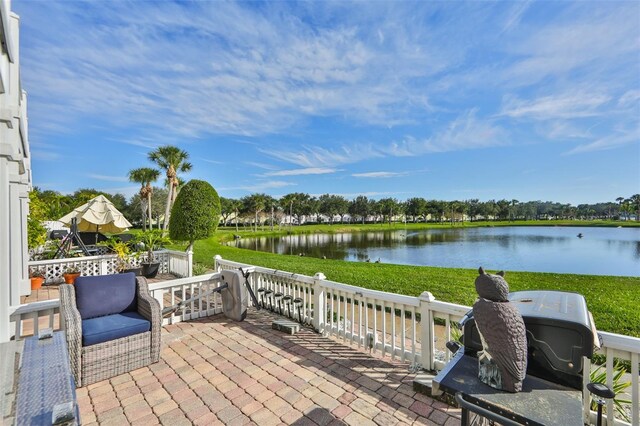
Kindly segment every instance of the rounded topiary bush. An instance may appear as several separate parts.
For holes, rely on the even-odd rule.
[[[191,180],[183,186],[178,195],[172,209],[169,224],[169,233],[171,239],[181,241],[189,241],[189,248],[191,248],[194,241],[210,237],[216,230],[219,222],[221,211],[219,196],[216,191],[208,182],[199,180]]]

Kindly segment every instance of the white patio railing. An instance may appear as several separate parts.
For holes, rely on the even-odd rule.
[[[264,304],[278,307],[275,294],[280,293],[278,298],[283,313],[297,319],[299,314],[303,321],[314,326],[317,331],[371,351],[390,356],[430,370],[442,369],[450,357],[443,344],[454,338],[454,325],[471,307],[438,301],[428,292],[416,297],[371,290],[326,280],[323,274],[319,273],[312,277],[238,263],[216,257],[216,273],[155,283],[148,287],[162,307],[170,306],[219,286],[221,282],[221,270],[250,268],[250,284]],[[639,382],[640,338],[602,332],[603,345],[599,353],[606,356],[606,368],[607,385],[613,387],[614,359],[628,361],[631,366],[628,378],[631,384],[626,397],[632,401],[629,407],[630,424],[619,417],[611,400],[606,407],[606,416],[613,425],[640,425]],[[33,303],[12,308],[11,320],[16,322],[16,338],[22,338],[23,323],[34,321],[34,329],[37,333],[39,319],[43,326],[55,327],[58,310],[58,300]],[[222,305],[219,294],[214,293],[186,304],[164,320],[164,325],[221,313]],[[594,424],[596,415],[590,408],[591,399],[586,387],[590,376],[585,373],[583,395],[585,421]],[[585,357],[585,371],[595,367]],[[287,311],[284,296],[291,296]],[[258,293],[259,289],[272,290],[268,297],[266,291]],[[296,306],[292,306],[294,298],[300,298]]]
[[[223,312],[221,298],[219,293],[208,294],[209,291],[221,285],[221,273],[209,274],[154,283],[149,285],[149,290],[152,295],[159,303],[162,310],[166,307],[173,306],[185,300],[192,299],[192,301],[184,305],[172,313],[168,317],[163,319],[163,325],[176,323],[183,321],[205,317]],[[202,297],[197,297],[204,293],[208,293]]]
[[[304,320],[313,325],[316,331],[333,336],[360,347],[419,365],[426,370],[441,370],[451,358],[451,353],[443,345],[454,338],[453,327],[472,307],[438,301],[427,291],[416,297],[371,290],[326,280],[321,272],[312,277],[264,268],[251,266],[257,279],[253,283],[255,291],[262,288],[278,292],[286,294],[302,294],[305,298]],[[607,385],[613,388],[614,358],[631,363],[629,378],[631,384],[628,394],[622,398],[632,400],[629,410],[630,424],[622,419],[614,409],[614,404],[611,399],[606,407],[606,413],[613,413],[610,425],[640,425],[639,369],[640,357],[640,339],[633,337],[604,332],[600,332],[604,343],[598,353],[606,357],[606,369]],[[585,386],[589,381],[589,375],[585,373],[583,394],[584,420],[595,424],[595,413],[590,409],[591,397]],[[216,256],[216,270],[244,268],[250,265],[225,260]],[[585,357],[585,372],[596,367]]]
[[[45,283],[57,283],[63,281],[63,275],[68,268],[73,267],[79,269],[82,276],[105,275],[117,273],[116,267],[117,263],[117,255],[111,254],[109,255],[91,256],[57,259],[34,261],[29,262],[29,273],[39,269],[45,274]],[[187,277],[192,275],[192,252],[186,252],[170,250],[159,250],[154,252],[156,262],[160,262],[159,273],[171,273],[180,277]],[[143,262],[147,262],[147,253],[145,252],[138,256],[131,256],[128,260],[133,267],[138,267]]]

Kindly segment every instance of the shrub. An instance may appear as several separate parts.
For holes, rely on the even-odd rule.
[[[194,263],[193,266],[193,275],[197,276],[206,274],[209,270],[206,265],[205,265],[201,263]]]
[[[27,232],[28,248],[33,250],[40,246],[44,245],[47,239],[47,229],[42,225],[42,221],[45,220],[45,215],[46,205],[38,196],[37,191],[30,191],[29,196],[30,201],[29,214],[27,224]]]
[[[194,241],[210,237],[216,231],[220,218],[221,209],[219,197],[215,189],[208,182],[197,180],[191,180],[184,185],[180,191],[177,197],[171,212],[169,226],[169,232],[172,240],[189,241],[188,251],[192,248]]]

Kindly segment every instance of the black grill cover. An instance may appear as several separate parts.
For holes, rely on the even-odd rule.
[[[510,293],[509,300],[516,305],[523,317],[527,331],[528,353],[528,364],[527,373],[553,382],[578,389],[582,389],[582,356],[592,357],[596,333],[583,296],[579,294],[555,291],[522,291]],[[463,342],[466,354],[475,356],[482,346],[471,310],[463,321]]]

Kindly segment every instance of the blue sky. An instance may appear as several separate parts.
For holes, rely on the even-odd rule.
[[[35,186],[69,193],[82,186],[132,195],[138,187],[125,179],[129,170],[148,165],[147,152],[160,145],[173,144],[189,152],[194,169],[184,178],[208,180],[222,196],[237,198],[260,191],[276,197],[292,192],[341,194],[349,198],[361,194],[374,198],[489,199],[548,200],[578,204],[613,200],[640,192],[640,2],[324,2],[128,2],[14,1],[13,8],[21,17],[21,64],[23,85],[29,95],[29,123]]]

